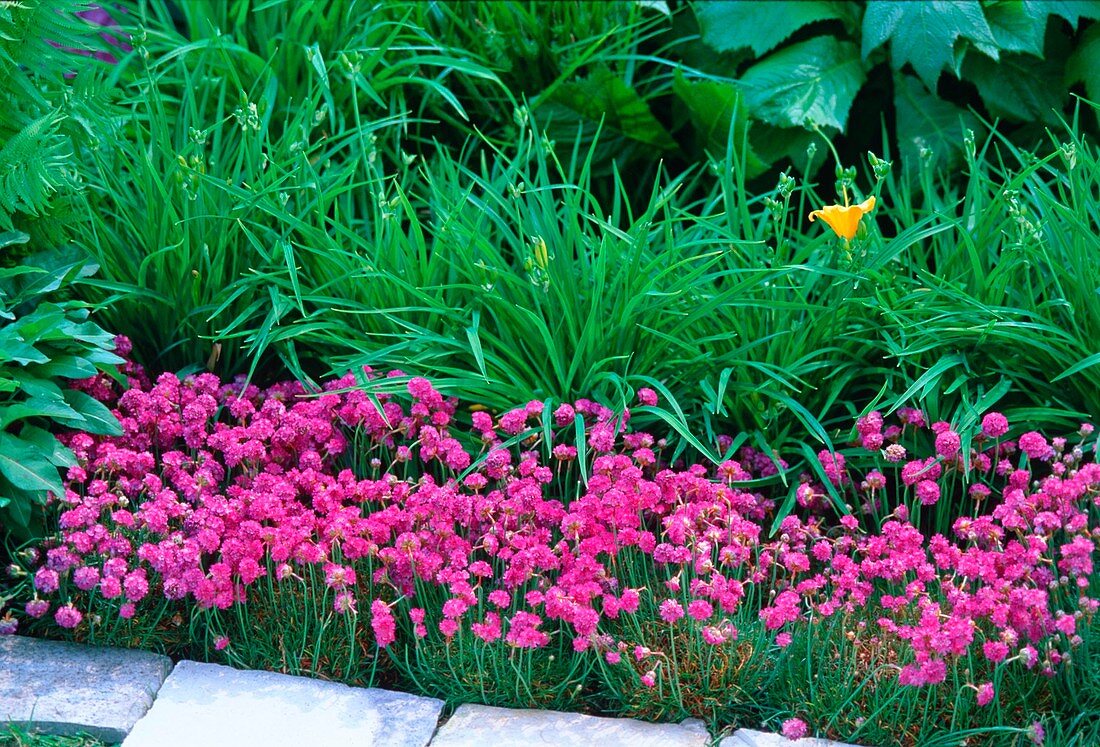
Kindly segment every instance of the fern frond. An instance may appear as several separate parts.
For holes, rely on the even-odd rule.
[[[0,231],[13,228],[12,218],[15,213],[23,213],[33,216],[43,215],[49,205],[50,197],[61,189],[76,186],[69,163],[72,156],[69,140],[59,133],[63,115],[56,109],[37,119],[22,129],[0,148]]]

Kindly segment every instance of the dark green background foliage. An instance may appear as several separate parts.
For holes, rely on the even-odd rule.
[[[703,43],[726,56],[707,66],[708,72],[737,78],[735,86],[744,93],[750,117],[769,126],[758,136],[750,132],[750,143],[771,162],[797,141],[797,129],[826,128],[827,133],[848,133],[850,142],[876,142],[883,121],[903,158],[933,158],[951,166],[962,162],[961,126],[978,130],[978,114],[1020,126],[1020,141],[1035,137],[1039,125],[1056,125],[1075,91],[1100,99],[1100,31],[1091,19],[1100,18],[1100,1],[979,0],[914,2],[875,0],[866,3],[792,0],[762,3],[743,1],[697,3],[694,7]],[[796,128],[796,132],[774,132],[773,128]]]
[[[317,379],[362,363],[433,376],[449,392],[499,411],[524,400],[600,395],[618,407],[641,385],[660,384],[667,409],[643,416],[675,429],[712,457],[716,434],[746,432],[755,442],[842,443],[853,413],[917,399],[941,418],[964,421],[980,403],[1063,424],[1099,410],[1098,295],[1095,109],[1070,94],[1095,94],[1099,2],[600,2],[128,1],[111,7],[134,48],[106,65],[41,44],[29,59],[16,41],[35,33],[77,48],[101,45],[97,29],[73,18],[66,0],[33,0],[5,18],[9,76],[2,85],[22,131],[49,113],[53,143],[8,161],[8,202],[33,193],[22,173],[43,173],[36,208],[5,213],[30,252],[73,243],[101,269],[73,291],[96,307],[100,325],[134,338],[136,357],[154,369]],[[878,209],[851,247],[805,219],[809,210],[844,198],[876,195]],[[20,165],[48,155],[51,169]],[[76,58],[81,76],[65,77]]]

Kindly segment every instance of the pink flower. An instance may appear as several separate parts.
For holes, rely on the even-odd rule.
[[[959,434],[952,430],[948,429],[940,432],[935,439],[935,448],[938,455],[947,459],[951,459],[957,455],[961,447],[961,440]]]
[[[1042,460],[1048,458],[1053,452],[1045,437],[1039,433],[1034,431],[1030,431],[1021,435],[1018,441],[1019,448],[1031,459],[1035,459]]]
[[[97,568],[89,566],[81,566],[74,571],[73,576],[74,585],[82,591],[88,591],[95,587],[99,581],[99,572]]]
[[[783,632],[776,635],[775,642],[778,647],[785,648],[792,642],[792,634],[788,632]]]
[[[992,640],[983,643],[983,654],[991,663],[998,663],[1005,660],[1009,652],[1009,647],[1001,641]]]
[[[684,616],[684,610],[681,604],[672,599],[667,599],[660,605],[659,612],[661,619],[668,623],[674,623]]]
[[[337,594],[334,600],[333,605],[334,611],[340,614],[354,614],[357,612],[356,605],[356,598],[352,593],[344,591]]]
[[[707,619],[712,616],[714,611],[711,603],[701,599],[697,599],[688,604],[688,614],[694,619],[698,621],[702,621]]]
[[[808,730],[806,723],[802,720],[797,718],[786,719],[782,724],[781,733],[786,739],[793,740],[798,740],[806,737]]]
[[[978,687],[976,700],[979,706],[985,706],[992,702],[995,696],[995,690],[992,682],[986,682]]]
[[[217,651],[221,651],[225,649],[229,645],[230,641],[228,637],[223,635],[216,638],[214,644],[214,649]]]
[[[379,647],[386,648],[396,640],[396,625],[389,606],[379,599],[375,599],[371,606],[371,626],[374,633],[376,642]]]
[[[658,402],[658,397],[655,391],[649,388],[642,388],[637,391],[638,400],[645,406],[656,406]]]
[[[83,619],[83,614],[70,603],[59,608],[55,613],[54,619],[57,624],[62,627],[68,629],[76,628],[80,624]]]
[[[29,617],[36,618],[42,618],[49,610],[50,604],[48,601],[36,598],[26,603],[24,607],[25,612]]]
[[[940,489],[939,484],[931,480],[920,480],[916,486],[916,494],[922,505],[933,505],[937,503],[940,497]]]
[[[888,462],[894,463],[898,463],[902,461],[906,458],[907,454],[905,447],[899,444],[888,444],[883,451],[883,455]]]
[[[656,681],[656,670],[650,670],[641,676],[640,680],[643,685],[648,688],[651,688],[655,687]]]
[[[48,594],[56,591],[59,587],[59,574],[54,570],[45,566],[38,569],[34,577],[34,586],[37,591]]]
[[[1008,432],[1009,426],[1007,419],[1004,415],[998,412],[990,412],[983,417],[981,427],[983,434],[990,438],[998,438],[1004,435]]]

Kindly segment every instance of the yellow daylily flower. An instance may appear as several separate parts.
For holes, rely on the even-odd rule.
[[[825,206],[821,209],[812,211],[809,215],[809,219],[812,223],[819,216],[837,235],[847,240],[851,240],[855,236],[862,217],[873,210],[875,203],[875,197],[871,196],[863,202],[857,205],[831,205]]]

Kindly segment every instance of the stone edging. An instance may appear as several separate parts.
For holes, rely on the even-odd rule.
[[[174,667],[166,657],[139,651],[90,647],[18,636],[0,637],[0,722],[61,735],[83,732],[128,747],[271,747],[392,745],[398,747],[525,747],[541,744],[599,747],[705,747],[716,743],[698,719],[677,724],[655,724],[624,718],[609,718],[551,711],[509,709],[469,704],[460,706],[440,727],[443,700],[256,670],[238,670],[222,665],[183,661]],[[853,747],[821,739],[788,740],[778,735],[742,729],[716,742],[721,747]]]

